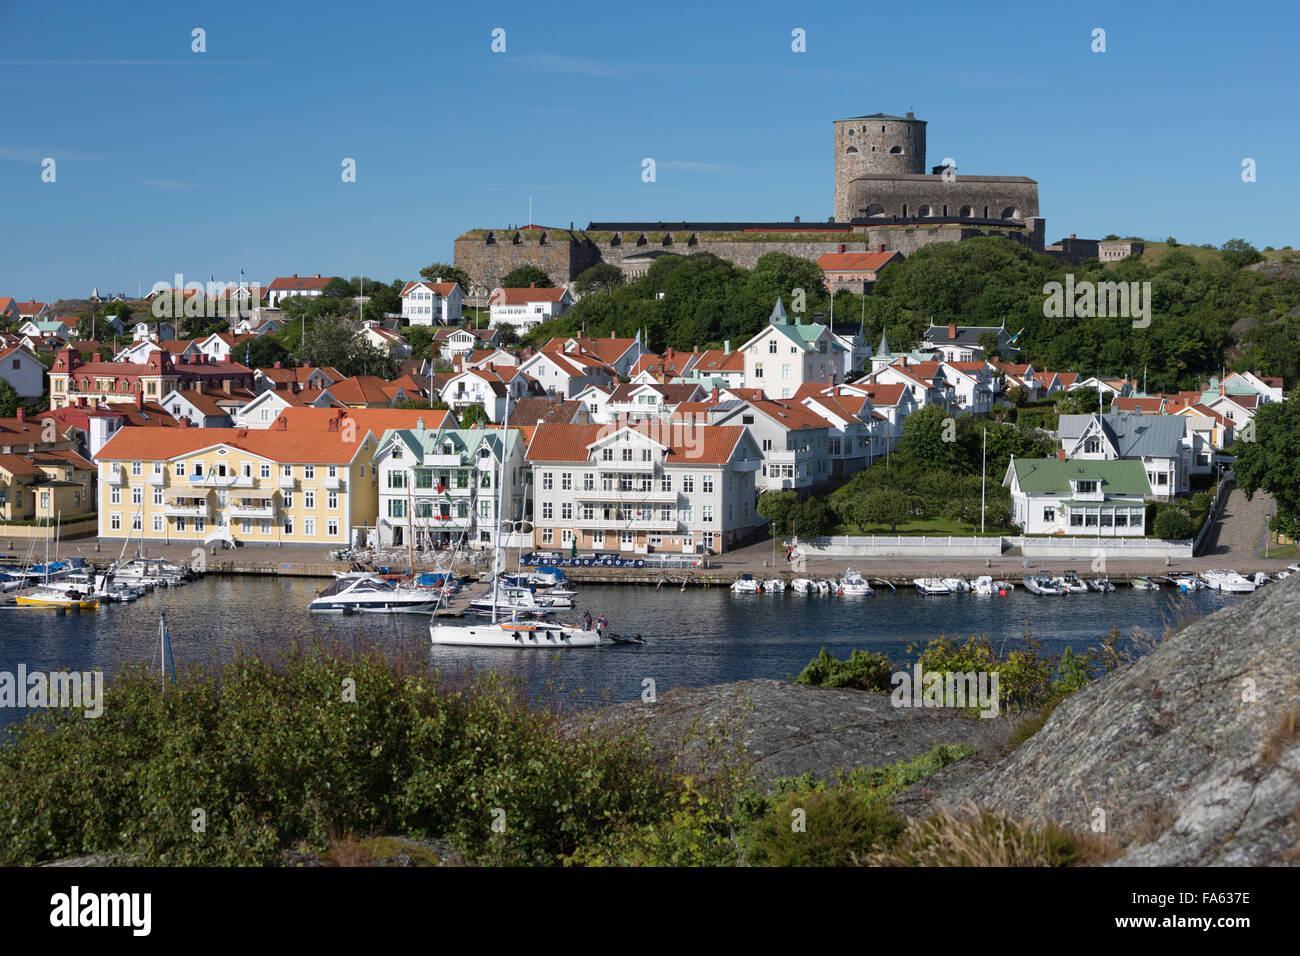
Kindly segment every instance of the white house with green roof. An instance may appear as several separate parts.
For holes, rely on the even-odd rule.
[[[804,323],[798,315],[792,323],[786,313],[782,301],[779,297],[766,327],[738,348],[744,357],[744,388],[761,388],[769,399],[791,399],[805,382],[843,382],[846,350],[828,326],[820,323]]]
[[[501,522],[525,519],[527,472],[524,463],[525,441],[519,429],[425,429],[421,418],[414,429],[388,429],[382,436],[372,460],[379,483],[377,528],[381,545],[427,549],[455,544],[464,536],[467,547],[488,548],[497,538]],[[503,454],[507,460],[499,516],[496,507],[496,491]]]
[[[1140,460],[1030,459],[1012,458],[1002,484],[1011,490],[1012,520],[1026,534],[1092,535],[1106,537],[1130,536],[1139,537],[1145,534],[1145,499],[1152,491],[1144,464]]]

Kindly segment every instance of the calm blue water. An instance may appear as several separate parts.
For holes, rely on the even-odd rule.
[[[841,658],[856,648],[888,653],[894,660],[906,660],[906,646],[943,634],[962,637],[987,633],[996,640],[1019,640],[1027,627],[1051,654],[1071,644],[1079,651],[1094,645],[1115,626],[1130,639],[1136,627],[1156,635],[1186,613],[1208,614],[1229,602],[1248,598],[1202,591],[1186,596],[1170,590],[1036,597],[1020,588],[1005,598],[964,595],[925,598],[910,590],[858,598],[796,595],[734,595],[726,589],[686,589],[588,585],[582,588],[574,621],[584,609],[607,614],[614,632],[643,634],[649,644],[553,652],[506,649],[465,649],[429,646],[425,616],[311,615],[304,609],[325,580],[214,576],[179,588],[155,592],[131,604],[60,616],[47,611],[0,608],[0,670],[15,672],[20,661],[33,670],[102,668],[108,676],[127,661],[157,662],[159,610],[166,611],[177,666],[225,657],[236,642],[268,649],[315,637],[418,650],[433,668],[457,674],[492,668],[527,679],[534,694],[580,704],[639,698],[644,678],[653,678],[660,693],[677,686],[710,684],[759,677],[793,677],[824,646]],[[26,714],[25,710],[0,709],[0,727]]]

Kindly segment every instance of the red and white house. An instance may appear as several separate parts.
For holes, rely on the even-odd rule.
[[[438,280],[432,282],[426,281],[408,282],[400,293],[403,319],[410,325],[443,325],[458,324],[462,317],[463,296],[458,283]]]
[[[332,278],[318,274],[313,277],[301,277],[295,274],[289,277],[278,277],[273,280],[267,291],[267,305],[272,308],[277,307],[284,299],[296,296],[312,298],[321,296]]]
[[[499,288],[493,290],[489,298],[491,326],[510,325],[521,334],[549,319],[564,315],[574,304],[574,299],[567,289],[515,288]]]

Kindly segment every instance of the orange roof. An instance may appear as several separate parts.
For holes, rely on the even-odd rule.
[[[18,302],[17,305],[20,315],[27,314],[27,315],[38,314],[48,307],[48,303],[34,301]]]
[[[511,305],[522,305],[534,302],[559,302],[566,292],[565,288],[541,288],[530,287],[526,288],[500,288],[500,295],[493,295],[492,304]]]
[[[563,338],[552,338],[541,347],[541,351],[552,353],[558,351],[563,351],[565,343],[572,341],[576,343],[580,350],[593,356],[608,364],[617,360],[636,344],[636,338],[627,338],[607,337],[603,338],[571,336]]]
[[[891,250],[890,252],[859,252],[827,253],[820,256],[816,262],[824,272],[855,271],[876,271],[900,254]]]
[[[359,452],[365,432],[360,429],[350,436],[342,429],[291,429],[203,428],[184,427],[160,430],[122,428],[104,445],[96,459],[102,461],[141,460],[166,460],[218,445],[228,445],[273,461],[288,463],[316,463],[337,464],[350,462]]]
[[[326,430],[330,419],[356,422],[358,430],[371,430],[378,436],[388,429],[415,428],[418,420],[423,419],[426,428],[433,429],[456,427],[454,418],[449,410],[375,408],[353,409],[294,407],[284,409],[279,417],[285,421],[288,430]]]
[[[291,277],[276,277],[267,290],[294,290],[317,291],[322,290],[332,281],[332,277],[325,277],[318,275],[314,277],[300,277],[295,275]]]
[[[711,349],[703,352],[692,370],[703,373],[714,372],[744,372],[744,354],[737,350],[727,353],[720,349]]]
[[[388,390],[390,383],[376,376],[354,376],[331,384],[326,389],[332,397],[346,404],[388,404],[391,400]]]
[[[444,297],[449,296],[457,284],[453,282],[448,282],[438,283],[426,281],[412,281],[406,283],[399,295],[405,296],[418,287],[432,291],[438,295]]]
[[[668,448],[667,464],[722,464],[729,460],[745,431],[744,426],[701,426],[687,435],[683,427],[668,428],[654,419],[629,426],[583,425],[548,423],[537,425],[525,456],[528,461],[553,462],[585,462],[589,460],[589,444],[627,429],[642,434]]]
[[[802,404],[791,401],[780,401],[772,399],[761,399],[748,402],[754,408],[775,419],[790,429],[823,428],[827,426],[826,420]]]
[[[44,477],[45,473],[37,466],[30,456],[19,454],[0,454],[0,469],[16,476],[20,475]]]
[[[763,400],[766,396],[764,390],[760,388],[736,387],[727,387],[725,390],[729,395],[739,399],[752,401],[757,400]]]

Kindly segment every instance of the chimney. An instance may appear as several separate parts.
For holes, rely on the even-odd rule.
[[[232,394],[232,389],[233,383],[231,379],[228,378],[222,381],[222,386],[224,393],[228,396]]]
[[[884,253],[886,250],[885,243],[878,243],[877,253]]]
[[[317,273],[316,276],[317,280],[318,279],[322,277],[321,274]]]
[[[189,428],[191,423],[189,419],[185,417],[181,417],[178,422],[178,427],[182,429]]]
[[[731,350],[731,344],[730,340],[724,340],[724,354],[730,355]]]
[[[19,405],[16,410],[16,418],[19,423],[25,422],[25,406]]]
[[[842,243],[838,245],[838,252],[842,254],[846,252],[846,245]]]
[[[714,386],[711,391],[710,399],[713,403],[717,403],[719,399],[719,392],[718,387]]]
[[[293,274],[292,278],[297,278],[297,273]]]
[[[276,369],[280,369],[282,368],[282,364],[280,361],[276,361],[273,366]]]
[[[949,333],[950,339],[956,339],[957,335],[957,327],[955,321],[949,323]]]
[[[98,352],[94,352],[92,356],[92,362],[98,363],[102,361],[102,353]]]
[[[909,119],[914,119],[914,112],[910,111],[909,110],[906,114],[906,118]]]
[[[1072,233],[1071,232],[1070,237],[1072,240],[1076,238],[1076,234]]]
[[[336,417],[330,416],[327,421],[327,432],[338,432],[339,421]]]
[[[535,288],[535,282],[530,282],[529,287],[530,288]]]

